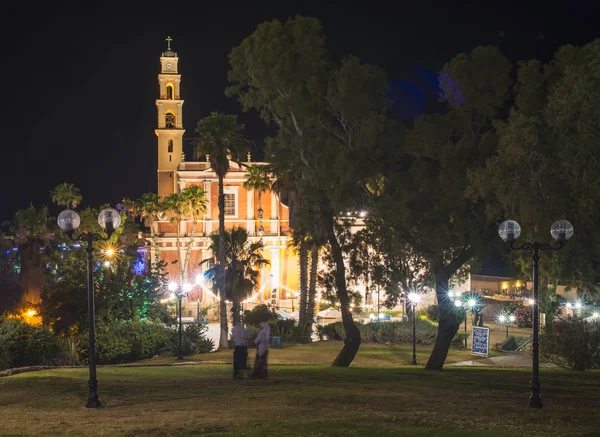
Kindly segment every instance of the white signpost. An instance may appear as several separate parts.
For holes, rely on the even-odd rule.
[[[489,328],[485,327],[472,326],[472,345],[471,349],[472,351],[472,355],[484,356],[487,357],[489,352]]]

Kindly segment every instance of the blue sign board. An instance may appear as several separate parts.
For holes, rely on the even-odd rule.
[[[474,326],[472,329],[472,345],[471,349],[473,355],[477,355],[488,356],[489,348],[489,328],[485,327],[478,327]]]

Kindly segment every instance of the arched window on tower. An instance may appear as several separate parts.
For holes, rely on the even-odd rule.
[[[166,92],[167,100],[173,100],[174,96],[174,88],[172,84],[167,84],[166,88]]]
[[[168,142],[168,153],[173,153],[173,140],[169,139]]]
[[[168,111],[165,115],[165,127],[168,128],[176,128],[176,122],[175,115],[172,111]]]

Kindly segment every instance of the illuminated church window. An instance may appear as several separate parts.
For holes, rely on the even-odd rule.
[[[168,142],[168,153],[173,153],[173,140],[169,139]]]
[[[173,90],[173,86],[172,84],[168,84],[166,87],[167,100],[173,100],[173,94],[174,96]]]

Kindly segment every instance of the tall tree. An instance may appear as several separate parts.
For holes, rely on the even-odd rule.
[[[139,217],[142,223],[145,227],[150,229],[153,240],[153,244],[155,252],[154,256],[157,262],[160,260],[160,249],[158,245],[158,233],[154,226],[159,214],[163,213],[163,206],[157,193],[148,192],[141,195],[133,204],[133,214]]]
[[[474,199],[486,201],[488,217],[499,222],[507,218],[514,218],[521,224],[524,238],[547,242],[552,221],[563,218],[575,224],[576,236],[585,234],[585,238],[573,238],[563,250],[551,254],[545,253],[540,268],[542,283],[548,286],[559,282],[595,292],[592,283],[600,281],[597,271],[600,264],[599,241],[596,230],[600,201],[596,187],[600,181],[600,169],[597,143],[600,132],[597,125],[600,109],[598,88],[600,81],[597,66],[600,59],[600,39],[582,47],[564,46],[557,51],[552,61],[543,66],[537,59],[520,63],[516,87],[515,103],[506,122],[499,124],[499,146],[496,154],[487,161],[486,167],[472,173],[471,182]],[[531,274],[531,261],[526,254],[512,254],[525,275]]]
[[[74,209],[80,204],[82,200],[82,196],[79,189],[73,184],[65,182],[56,186],[52,192],[51,190],[51,200],[59,206],[65,206],[70,209]]]
[[[234,324],[240,321],[241,302],[250,295],[259,282],[260,269],[270,263],[262,255],[263,241],[252,242],[248,241],[248,232],[242,228],[233,228],[231,232],[225,232],[225,240],[223,246],[220,240],[220,235],[216,234],[211,236],[212,243],[209,249],[214,256],[202,262],[208,264],[209,268],[206,273],[207,278],[214,282],[218,282],[220,275],[220,265],[217,261],[222,246],[224,247],[225,260],[224,271],[226,295],[232,299],[232,318]]]
[[[20,267],[19,279],[23,292],[20,304],[22,309],[31,304],[39,303],[44,284],[44,255],[41,249],[47,245],[52,234],[52,221],[48,214],[48,209],[44,207],[38,208],[31,206],[26,209],[17,211],[12,221],[9,222],[9,229],[18,248]]]
[[[271,189],[271,180],[263,166],[253,165],[246,168],[244,186],[247,190],[256,190],[258,197],[258,202],[259,206],[258,211],[258,215],[259,235],[262,231],[262,218],[263,214],[262,203],[262,193]]]
[[[297,17],[282,23],[276,20],[259,25],[256,31],[231,51],[229,79],[233,84],[228,90],[228,94],[237,95],[245,110],[257,109],[265,122],[277,128],[277,135],[267,142],[267,155],[276,176],[291,172],[298,185],[298,194],[305,206],[297,218],[308,230],[320,225],[324,232],[336,263],[336,292],[341,303],[342,317],[347,337],[344,346],[332,365],[349,366],[360,347],[360,333],[352,317],[346,281],[344,258],[335,229],[337,213],[354,204],[357,196],[356,184],[364,175],[364,167],[377,144],[383,128],[383,119],[386,109],[385,97],[386,81],[385,74],[378,68],[360,63],[359,59],[348,57],[337,66],[329,61],[329,55],[324,45],[324,36],[320,23],[313,18]]]
[[[379,173],[385,177],[385,188],[377,200],[374,212],[406,242],[418,255],[426,260],[433,276],[440,315],[437,338],[426,368],[432,370],[442,370],[450,344],[459,327],[461,318],[447,295],[451,278],[492,243],[497,241],[496,226],[488,220],[484,212],[485,203],[468,198],[469,187],[468,173],[482,167],[497,148],[496,121],[508,107],[512,65],[495,47],[477,47],[472,52],[460,54],[444,66],[440,81],[447,107],[444,112],[429,114],[416,119],[402,142],[389,142],[386,156],[378,161],[381,165]]]
[[[194,147],[194,155],[199,156],[208,155],[210,164],[218,178],[219,194],[218,202],[219,210],[219,242],[220,246],[219,255],[219,265],[221,269],[221,275],[217,285],[220,298],[220,348],[228,348],[228,327],[226,303],[227,298],[224,281],[225,249],[225,211],[224,188],[224,178],[229,170],[230,160],[240,163],[249,147],[242,134],[244,127],[238,123],[235,115],[226,115],[214,112],[209,117],[199,120],[195,131],[199,134]]]
[[[165,212],[170,216],[169,220],[176,225],[176,239],[177,261],[179,272],[179,280],[182,284],[185,279],[184,277],[185,271],[181,256],[181,224],[184,217],[188,211],[188,203],[183,197],[182,193],[176,192],[164,197],[162,204]]]
[[[198,186],[191,186],[183,189],[181,193],[182,199],[186,205],[185,210],[191,221],[191,228],[183,268],[187,272],[191,251],[194,245],[196,236],[198,222],[202,215],[206,210],[207,199],[205,191]]]

